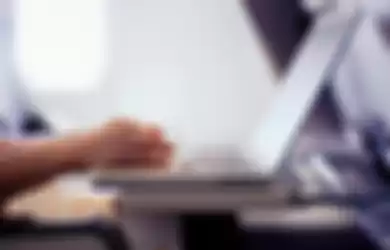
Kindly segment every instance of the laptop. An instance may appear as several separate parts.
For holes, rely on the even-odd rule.
[[[362,17],[358,14],[351,14],[338,17],[320,18],[308,34],[299,51],[290,69],[282,80],[280,91],[262,123],[256,130],[252,138],[243,145],[228,148],[218,147],[201,150],[201,154],[194,154],[189,158],[177,161],[172,168],[158,172],[118,170],[102,166],[94,175],[94,183],[97,188],[119,188],[132,202],[132,206],[140,205],[150,207],[174,206],[176,200],[192,208],[198,204],[216,204],[221,206],[248,203],[253,204],[260,202],[270,204],[270,198],[281,197],[286,194],[286,190],[281,191],[280,185],[274,185],[276,174],[289,155],[302,125],[309,114],[324,83],[340,64],[358,28]],[[264,200],[264,196],[259,197],[259,192],[265,193],[265,189],[269,191],[272,195]]]

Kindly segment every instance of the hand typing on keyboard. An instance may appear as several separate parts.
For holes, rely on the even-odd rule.
[[[161,168],[168,165],[172,152],[172,146],[165,138],[162,132],[158,127],[148,124],[144,124],[133,120],[123,119],[115,119],[98,128],[68,135],[61,138],[12,141],[0,141],[0,202],[16,192],[41,183],[61,173],[78,170],[83,170],[96,165],[127,168]]]
[[[110,164],[116,166],[128,166],[137,167],[141,166],[146,167],[158,167],[165,166],[171,158],[172,150],[172,146],[165,138],[162,131],[157,126],[145,124],[126,119],[120,119],[109,122],[100,129],[95,132],[97,140],[94,142],[96,147],[93,147],[92,152],[91,159],[93,163]]]

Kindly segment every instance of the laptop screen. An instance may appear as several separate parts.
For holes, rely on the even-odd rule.
[[[344,14],[337,16],[325,17],[318,20],[308,33],[285,76],[281,79],[282,85],[266,116],[259,125],[254,135],[242,148],[246,158],[252,161],[263,175],[272,175],[278,169],[296,140],[304,123],[313,109],[320,92],[339,66],[343,58],[349,47],[362,19],[359,14]]]

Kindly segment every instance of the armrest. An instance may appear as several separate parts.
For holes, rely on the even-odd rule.
[[[75,223],[60,223],[52,224],[39,222],[31,219],[18,218],[10,220],[4,219],[0,221],[0,241],[4,240],[8,242],[13,241],[17,242],[20,241],[25,241],[25,239],[32,240],[36,242],[55,241],[60,241],[64,239],[73,239],[81,237],[91,238],[97,241],[102,245],[103,249],[112,250],[125,250],[130,248],[124,235],[118,225],[112,222],[103,220],[83,221]],[[78,249],[76,246],[74,249]]]

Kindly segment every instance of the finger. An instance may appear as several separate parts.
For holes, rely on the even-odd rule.
[[[169,143],[166,143],[161,145],[153,151],[150,157],[151,162],[164,165],[168,164],[170,163],[173,157],[174,152],[173,148],[173,144]]]
[[[162,141],[164,140],[164,136],[163,132],[160,127],[154,124],[148,124],[143,128],[147,131],[145,131],[147,138],[152,140],[153,141]]]
[[[107,148],[107,152],[104,154],[111,158],[119,158],[128,159],[143,158],[147,159],[152,158],[157,158],[157,156],[153,156],[153,154],[163,154],[160,151],[168,152],[169,147],[163,142],[158,142],[160,143],[150,141],[146,141],[136,140],[132,137],[128,138],[124,138],[120,143],[116,143],[110,144]]]
[[[162,130],[157,126],[153,124],[140,124],[134,129],[133,134],[133,138],[137,140],[147,141],[148,142],[159,143],[163,141],[164,140],[164,136]]]
[[[150,155],[153,150],[156,146],[155,145],[148,142],[140,141],[134,141],[134,139],[129,139],[125,142],[124,140],[122,143],[113,145],[112,146],[107,153],[108,156],[113,159],[116,158],[129,159],[129,160],[133,159],[150,158]]]
[[[161,159],[165,159],[166,158],[171,157],[173,149],[173,145],[170,143],[166,142],[166,143],[159,145],[151,152],[150,158],[153,159],[157,160]]]
[[[126,154],[126,151],[139,155],[149,156],[149,155],[155,148],[159,147],[164,144],[164,136],[162,131],[156,125],[148,124],[144,125],[144,124],[139,123],[133,127],[131,133],[126,135],[124,134],[119,138],[119,142],[117,146],[117,150],[121,153]]]
[[[161,143],[159,144],[154,144],[156,145],[150,144],[144,144],[138,145],[138,148],[134,149],[134,154],[132,155],[136,157],[134,158],[142,158],[149,161],[154,162],[160,162],[165,159],[171,157],[172,151],[172,145],[169,143]]]
[[[142,144],[138,145],[136,148],[128,149],[127,153],[126,151],[115,152],[115,156],[113,153],[109,158],[106,158],[107,161],[112,161],[112,162],[125,164],[126,163],[142,163],[145,165],[164,165],[171,159],[172,153],[172,146],[169,142],[164,144],[161,144],[157,146],[154,146]]]

